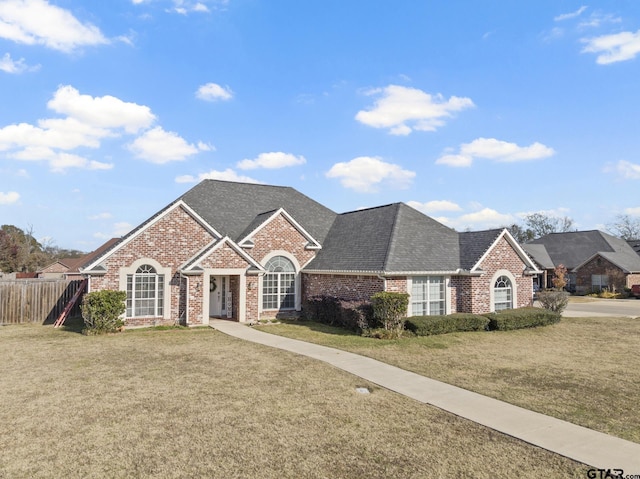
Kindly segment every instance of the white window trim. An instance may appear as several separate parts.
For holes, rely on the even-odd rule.
[[[446,315],[451,314],[451,277],[446,275],[436,274],[429,275],[421,274],[420,277],[429,276],[444,276],[445,286],[445,309],[444,314]],[[412,305],[413,298],[412,297],[413,281],[413,277],[409,276],[407,279],[407,293],[409,294],[408,313],[408,317],[413,316]]]
[[[495,313],[495,296],[494,287],[497,280],[500,276],[504,276],[508,277],[511,282],[512,288],[512,308],[514,309],[518,307],[518,299],[517,283],[516,278],[511,272],[507,270],[502,269],[495,272],[493,276],[489,285],[490,293],[490,311]]]
[[[281,250],[274,250],[264,256],[260,262],[261,266],[264,267],[270,259],[276,256],[282,256],[288,259],[293,263],[295,270],[295,311],[301,311],[301,267],[296,257],[287,251]],[[264,311],[263,304],[263,280],[262,276],[258,282],[258,310],[259,314]],[[268,272],[264,273],[268,275]]]
[[[135,261],[128,267],[124,268],[120,268],[119,277],[119,289],[126,292],[127,290],[127,275],[134,275],[139,267],[146,264],[154,267],[158,275],[163,275],[164,283],[163,314],[163,319],[171,319],[171,289],[170,284],[172,276],[172,271],[170,267],[163,267],[156,261],[150,258],[142,258]],[[124,317],[127,319],[133,319],[136,317],[126,318],[126,311]]]

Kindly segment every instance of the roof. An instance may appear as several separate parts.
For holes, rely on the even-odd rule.
[[[336,213],[292,188],[287,187],[213,180],[204,180],[187,192],[180,198],[204,220],[217,230],[222,236],[228,236],[234,241],[238,241],[268,218],[270,213],[282,208],[302,226],[318,242],[323,243],[336,217]]]
[[[554,269],[555,266],[544,245],[542,244],[525,244],[522,245],[524,249],[534,260],[538,265],[544,269]]]
[[[403,203],[396,203],[383,206],[350,212],[338,215],[322,247],[315,258],[305,267],[305,271],[340,271],[385,273],[402,272],[453,272],[460,269],[469,270],[474,267],[485,253],[505,230],[501,229],[473,232],[459,233]]]
[[[478,261],[489,249],[504,230],[505,229],[492,229],[483,231],[469,232],[464,232],[459,234],[460,252],[460,267],[466,270],[470,270],[476,265]]]
[[[551,260],[553,267],[562,264],[569,270],[576,269],[597,254],[618,266],[620,268],[629,272],[640,272],[640,257],[626,241],[598,230],[558,233],[552,233],[527,243],[524,247],[541,266]]]
[[[498,239],[505,235],[526,263],[535,269],[535,265],[505,229],[459,233],[403,203],[398,203],[338,214],[292,188],[214,180],[204,180],[141,224],[114,245],[100,247],[101,254],[95,255],[85,264],[86,272],[105,272],[100,263],[108,254],[125,245],[144,229],[175,208],[183,208],[212,233],[213,242],[182,266],[187,269],[196,267],[199,260],[224,237],[235,244],[251,246],[251,236],[278,214],[284,215],[310,242],[306,247],[319,250],[316,256],[304,267],[305,271],[341,272],[387,274],[436,273],[472,273],[486,253]]]
[[[640,255],[640,239],[636,239],[634,240],[627,240],[627,242],[633,249],[636,253]]]

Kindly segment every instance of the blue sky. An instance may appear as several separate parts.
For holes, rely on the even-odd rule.
[[[640,215],[640,94],[640,2],[632,1],[450,1],[446,2],[311,0],[111,0],[107,2],[70,0],[0,0],[0,223],[33,229],[34,235],[63,247],[90,251],[111,237],[124,234],[206,177],[292,186],[337,212],[403,201],[458,230],[498,227],[521,221],[523,215],[535,212],[572,217],[579,229],[603,228],[621,214]]]

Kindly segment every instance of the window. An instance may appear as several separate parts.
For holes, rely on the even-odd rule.
[[[508,309],[510,309],[513,307],[512,298],[513,297],[512,290],[512,285],[511,280],[505,275],[498,277],[494,285],[494,310],[497,311]]]
[[[608,286],[608,275],[601,275],[593,274],[592,277],[592,289],[596,291],[601,291],[602,289],[606,289]]]
[[[277,256],[270,259],[265,266],[267,272],[263,278],[263,309],[267,310],[280,309],[295,309],[295,283],[296,277],[295,268],[292,262],[288,259],[282,256]]]
[[[442,315],[446,314],[446,305],[445,280],[443,276],[427,276],[423,277],[414,277],[412,280],[411,305],[411,316],[437,315]]]
[[[164,288],[164,275],[159,275],[154,267],[146,264],[138,267],[135,273],[127,275],[127,282],[126,317],[132,317],[151,316],[156,317],[163,316]]]

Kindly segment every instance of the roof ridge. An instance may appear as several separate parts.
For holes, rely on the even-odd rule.
[[[339,213],[340,216],[345,215],[363,212],[364,211],[368,211],[378,209],[386,208],[392,206],[404,204],[401,202],[394,202],[396,203],[391,203],[383,205],[374,206],[372,207],[362,208],[341,213]]]
[[[385,271],[389,269],[388,264],[390,253],[395,245],[395,241],[398,222],[399,217],[401,212],[401,208],[402,203],[395,203],[386,206],[395,206],[396,208],[395,214],[393,218],[393,223],[390,229],[389,239],[387,242],[387,246],[383,263],[383,268]]]

